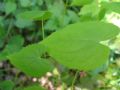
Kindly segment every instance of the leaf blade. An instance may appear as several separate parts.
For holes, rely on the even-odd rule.
[[[47,72],[52,70],[53,68],[52,64],[47,60],[41,57],[44,52],[45,52],[44,48],[42,48],[42,46],[38,44],[32,44],[34,45],[26,46],[28,47],[22,49],[21,51],[10,56],[7,57],[9,58],[11,63],[19,69],[28,75],[32,76],[39,77],[43,75]]]
[[[41,43],[45,45],[45,46],[49,48],[49,54],[59,62],[64,65],[70,68],[72,68],[82,70],[92,70],[100,66],[105,63],[109,56],[110,50],[108,47],[104,46],[98,42],[105,40],[115,37],[118,33],[119,31],[118,27],[115,26],[111,24],[100,22],[96,22],[96,21],[94,22],[88,22],[73,24],[68,26],[62,30],[55,33],[50,36]],[[97,59],[97,63],[96,61]],[[97,29],[99,30],[96,30]],[[95,65],[92,65],[93,64]]]

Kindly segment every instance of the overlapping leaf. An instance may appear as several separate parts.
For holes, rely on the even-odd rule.
[[[47,60],[48,59],[42,58],[42,55],[46,52],[45,48],[41,45],[37,44],[33,44],[33,45],[28,46],[24,48],[19,52],[12,55],[8,57],[13,65],[15,66],[28,75],[33,76],[39,77],[43,75],[47,72],[53,69],[53,68],[52,64]]]
[[[41,43],[43,44],[47,47],[49,48],[49,54],[59,62],[64,65],[70,68],[72,68],[82,70],[92,70],[100,66],[105,63],[108,58],[110,50],[109,49],[109,48],[99,43],[101,41],[113,38],[117,35],[119,31],[118,27],[114,26],[114,25],[102,22],[97,22],[98,21],[94,22],[88,22],[73,24],[68,26],[62,30],[57,32],[53,34]]]

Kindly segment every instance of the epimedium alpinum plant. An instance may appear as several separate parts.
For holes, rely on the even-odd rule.
[[[20,51],[19,52],[9,56],[8,57],[13,65],[14,65],[22,71],[31,76],[38,77],[53,69],[53,65],[51,64],[49,59],[47,60],[43,57],[42,59],[42,55],[46,52],[48,52],[48,54],[61,64],[65,65],[66,66],[71,69],[83,70],[85,71],[89,70],[93,70],[104,64],[108,59],[110,53],[110,49],[108,47],[101,44],[100,45],[100,41],[106,40],[114,37],[118,34],[119,30],[118,27],[114,26],[114,25],[102,22],[86,22],[82,23],[79,23],[67,26],[67,27],[62,30],[55,33],[38,44],[34,44],[26,47],[24,48]],[[99,28],[97,32],[96,27]],[[90,32],[89,33],[90,28],[92,28]],[[87,27],[84,26],[88,25],[87,26]],[[83,28],[82,29],[82,30],[79,29]],[[106,29],[107,27],[108,31]],[[45,48],[46,50],[46,51],[44,50]]]
[[[76,0],[66,1],[65,3],[61,0],[55,1],[57,0],[49,0],[51,1],[44,0],[40,0],[32,2],[33,1],[27,0],[20,0],[20,4],[15,2],[17,1],[15,0],[3,0],[5,4],[3,11],[1,11],[4,16],[4,12],[5,13],[5,17],[4,18],[1,14],[1,21],[2,23],[2,19],[6,19],[7,17],[11,17],[6,20],[4,25],[1,25],[0,33],[1,41],[0,45],[2,50],[0,57],[1,60],[9,59],[10,63],[20,70],[21,71],[25,73],[26,75],[34,77],[40,77],[44,75],[48,72],[53,70],[54,68],[58,68],[55,63],[62,65],[68,69],[72,69],[77,71],[76,73],[80,71],[86,71],[86,72],[95,70],[103,65],[108,61],[111,49],[106,45],[102,44],[101,41],[104,41],[112,39],[116,37],[119,33],[120,29],[116,26],[112,24],[107,22],[104,20],[104,16],[109,12],[113,11],[117,13],[120,13],[120,9],[119,8],[120,4],[119,2],[115,2],[103,0]],[[37,38],[43,37],[41,41],[38,39],[37,43],[32,42],[32,44],[23,46],[24,44],[24,38],[28,38],[37,36],[37,33],[40,33]],[[30,37],[22,36],[23,31],[21,31],[22,29],[25,30],[31,28],[34,30],[33,27],[34,27],[36,26],[38,30],[35,34],[33,33]],[[26,90],[42,90],[43,88],[35,84],[35,86],[31,86],[27,88],[24,89]],[[51,36],[45,37],[45,35],[46,31],[50,29],[51,31],[54,30],[59,30],[49,35]],[[5,26],[5,25],[9,25],[7,32],[5,31],[4,30],[2,26],[6,27]],[[74,84],[76,78],[76,74],[75,77],[72,82],[71,86],[73,90]],[[48,10],[44,9],[44,4]],[[41,8],[39,10],[39,6],[38,4],[40,4]],[[74,7],[73,9],[69,9],[69,7]],[[78,13],[79,8],[82,9]],[[16,30],[15,33],[12,29]],[[16,28],[19,29],[17,32]],[[5,39],[5,43],[1,42],[4,41]],[[77,8],[73,6],[78,6]],[[73,12],[72,10],[77,10]],[[54,4],[52,3],[55,2]]]
[[[73,69],[84,70],[92,70],[96,68],[105,63],[108,58],[110,53],[110,49],[108,47],[101,44],[100,45],[100,41],[115,37],[118,33],[119,31],[118,27],[115,26],[111,24],[100,22],[86,22],[82,23],[79,23],[67,26],[67,27],[53,34],[49,37],[45,39],[41,42],[38,44],[34,44],[26,47],[19,52],[9,56],[8,57],[14,65],[30,75],[30,73],[36,76],[41,76],[38,74],[41,74],[40,71],[44,70],[48,67],[49,70],[50,68],[48,64],[44,62],[48,62],[49,61],[43,60],[42,61],[42,56],[45,52],[44,48],[45,50],[46,48],[46,52],[57,61],[66,66]],[[43,67],[39,64],[44,64]],[[97,32],[96,27],[99,28]],[[31,70],[34,70],[34,72],[31,72]],[[27,65],[30,65],[28,68]],[[87,26],[87,27],[84,26],[88,25]],[[108,30],[105,29],[108,28]],[[33,61],[36,60],[36,62]],[[89,29],[92,28],[91,30]],[[96,61],[97,59],[97,63]],[[31,69],[30,67],[31,65]]]
[[[108,40],[109,39],[113,38],[117,35],[119,31],[118,27],[115,26],[111,24],[98,21],[91,21],[89,22],[85,22],[73,24],[68,26],[62,30],[55,33],[38,44],[30,45],[23,49],[19,52],[9,56],[7,57],[10,59],[11,63],[17,67],[22,71],[31,76],[35,76],[40,77],[40,75],[44,75],[47,72],[53,68],[52,65],[49,60],[44,60],[44,58],[42,58],[43,53],[44,55],[44,50],[41,49],[46,48],[46,52],[57,61],[61,64],[65,65],[66,66],[71,69],[84,70],[84,71],[89,70],[93,70],[100,66],[104,64],[108,58],[110,53],[110,49],[108,47],[101,44],[100,45],[100,41]],[[97,59],[97,63],[96,61]],[[29,68],[28,66],[29,64]]]

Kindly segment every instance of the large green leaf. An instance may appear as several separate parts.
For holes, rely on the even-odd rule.
[[[53,57],[62,64],[68,66],[70,68],[78,69],[82,70],[86,70],[90,69],[88,70],[94,69],[99,66],[103,64],[108,59],[109,53],[109,49],[106,47],[97,43],[88,41],[81,40],[81,41],[79,40],[78,42],[77,40],[75,41],[71,40],[73,41],[71,42],[66,43],[62,41],[62,43],[60,43],[56,44],[56,48],[55,45],[51,44],[53,45],[50,45],[47,43],[49,45],[50,51],[50,55]]]
[[[8,57],[13,65],[15,66],[28,75],[33,76],[39,77],[43,75],[47,72],[51,70],[52,70],[53,66],[52,65],[48,60],[43,57],[42,57],[45,52],[46,52],[45,48],[41,45],[37,44],[33,44],[33,45],[28,46],[22,49],[21,51],[10,56],[8,56]]]
[[[49,54],[59,62],[64,65],[70,68],[72,68],[82,70],[92,70],[100,66],[105,63],[108,58],[109,54],[110,51],[108,47],[104,46],[98,42],[105,40],[115,37],[118,33],[119,31],[118,27],[115,26],[111,24],[100,22],[85,22],[83,23],[79,23],[70,25],[65,28],[64,29],[53,34],[42,42],[49,50]]]
[[[33,10],[31,11],[25,11],[18,14],[17,17],[20,18],[28,20],[43,20],[41,19],[45,20],[48,19],[51,15],[51,13],[47,11]]]
[[[49,40],[54,41],[52,40],[56,40],[56,38],[63,40],[61,41],[68,39],[69,41],[71,36],[71,41],[74,37],[76,40],[87,40],[98,41],[102,41],[112,38],[117,35],[119,31],[118,27],[115,26],[109,23],[107,23],[96,21],[90,21],[88,22],[84,22],[80,23],[82,22],[78,23],[69,25],[62,30],[57,32],[58,33],[53,34],[52,36],[48,37],[48,39],[43,42],[47,42]],[[53,38],[55,39],[52,39]]]

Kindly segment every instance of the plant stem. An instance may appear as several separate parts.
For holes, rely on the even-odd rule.
[[[44,20],[42,18],[42,35],[43,41],[45,37],[44,26]]]
[[[77,78],[77,76],[79,72],[80,71],[76,71],[75,76],[72,82],[71,89],[72,90],[74,90],[74,85]]]
[[[9,25],[8,28],[6,36],[6,39],[8,37],[13,25],[13,20],[11,20]]]
[[[65,5],[65,13],[66,15],[68,4],[68,0],[66,0]]]
[[[68,0],[66,0],[65,7],[66,5],[66,10],[68,5]]]

